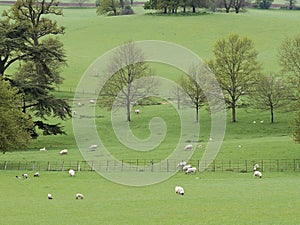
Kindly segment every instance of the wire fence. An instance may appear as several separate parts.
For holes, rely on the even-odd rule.
[[[170,159],[161,161],[162,160],[133,159],[114,161],[105,160],[93,161],[0,161],[0,170],[34,171],[66,171],[70,169],[78,171],[89,171],[112,172],[128,172],[132,171],[145,172],[175,172],[181,170],[178,166],[181,160]],[[215,160],[209,165],[207,165],[206,171],[213,172],[223,172],[228,171],[245,173],[252,172],[255,164],[259,164],[259,170],[263,172],[296,172],[300,171],[300,159],[269,159],[267,160]],[[195,167],[199,167],[200,160],[196,160],[192,161],[187,162]]]

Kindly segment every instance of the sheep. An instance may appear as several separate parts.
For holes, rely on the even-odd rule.
[[[182,170],[185,171],[189,168],[193,167],[189,164],[184,166],[183,166]]]
[[[32,176],[37,177],[39,177],[39,173],[37,172]]]
[[[259,167],[258,163],[257,165],[256,163],[253,168],[253,171],[256,171]]]
[[[25,180],[26,179],[29,177],[27,173],[23,173],[25,174],[22,174],[22,176]]]
[[[264,123],[263,119],[262,121],[261,119],[260,123]]]
[[[134,112],[135,114],[139,114],[140,112],[140,110],[139,109],[135,109]]]
[[[254,175],[252,176],[262,178],[262,173],[260,171],[256,170],[255,172],[254,170]]]
[[[89,101],[90,104],[94,104],[95,102],[96,101],[92,99],[90,100]]]
[[[39,149],[41,150],[39,151],[46,151],[46,148],[44,147]]]
[[[60,151],[59,154],[62,155],[68,154],[68,150],[66,149],[64,149]]]
[[[181,168],[185,166],[187,163],[188,162],[182,161],[178,163],[177,168],[180,168],[181,166]]]
[[[176,186],[175,189],[175,194],[182,195],[184,195],[184,189],[180,186]]]
[[[253,121],[253,124],[256,124],[256,121]]]
[[[186,145],[184,149],[187,151],[188,150],[192,150],[193,149],[193,145],[191,144],[187,144],[189,145]]]
[[[92,151],[95,151],[96,150],[98,146],[95,144],[92,145],[88,148]]]
[[[80,193],[77,193],[75,196],[76,199],[84,199],[84,195]]]
[[[53,198],[53,196],[49,193],[47,196],[49,200],[52,200]]]
[[[75,171],[72,169],[71,168],[68,172],[71,177],[75,176]]]
[[[192,167],[188,168],[185,172],[187,174],[192,173],[196,173],[197,169],[196,167]]]

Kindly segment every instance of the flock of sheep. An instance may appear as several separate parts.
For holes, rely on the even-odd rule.
[[[79,193],[78,193],[76,194],[75,195],[75,199],[83,199],[85,198],[83,194]],[[69,171],[68,172],[71,177],[74,177],[75,175],[75,171],[73,169],[69,169]],[[23,179],[28,179],[29,177],[30,176],[26,173],[24,173],[21,175]],[[48,193],[47,198],[50,200],[54,199],[53,198],[52,194],[50,193]],[[37,171],[33,176],[34,177],[40,177],[40,175]],[[21,177],[20,176],[16,176],[17,179],[21,179]]]

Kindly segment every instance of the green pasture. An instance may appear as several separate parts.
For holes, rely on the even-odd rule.
[[[15,171],[1,172],[0,194],[1,202],[0,206],[1,216],[1,224],[8,225],[12,224],[35,225],[45,224],[50,225],[62,224],[66,225],[77,224],[127,224],[131,225],[150,224],[172,225],[177,224],[185,225],[216,224],[230,225],[235,224],[241,224],[245,225],[260,224],[274,225],[285,224],[294,225],[299,224],[300,217],[299,213],[300,207],[299,192],[298,188],[300,184],[299,174],[275,173],[265,173],[263,179],[254,178],[250,173],[246,174],[226,172],[222,173],[211,173],[207,172],[202,174],[188,175],[180,173],[165,182],[153,186],[135,187],[128,187],[112,183],[102,178],[94,172],[86,172],[78,173],[72,178],[65,172],[47,172],[41,173],[39,178],[33,178],[31,173],[27,180],[14,178],[19,173]],[[174,190],[176,185],[182,185],[186,191],[184,196],[175,195]],[[75,193],[81,193],[85,195],[85,200],[75,200]],[[54,196],[53,200],[46,199],[49,192]]]

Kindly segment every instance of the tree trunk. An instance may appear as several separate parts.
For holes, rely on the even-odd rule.
[[[234,100],[231,105],[232,111],[232,122],[236,122],[236,105]]]
[[[199,106],[197,103],[196,108],[196,121],[198,124],[199,120]]]
[[[195,13],[196,11],[196,10],[195,6],[192,6],[192,12]]]
[[[271,122],[273,125],[274,121],[274,110],[272,104],[270,108],[271,118]]]

